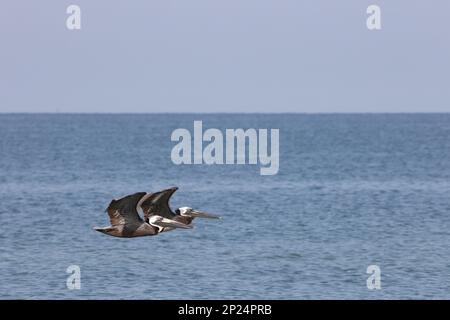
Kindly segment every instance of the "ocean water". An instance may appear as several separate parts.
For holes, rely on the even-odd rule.
[[[359,115],[246,114],[112,115],[40,115],[2,114],[0,120],[0,298],[47,299],[358,299],[424,299],[450,298],[450,114]],[[203,120],[203,128],[280,128],[280,170],[276,176],[260,176],[259,165],[173,165],[169,154],[175,143],[169,138],[175,128],[186,128],[193,132],[193,120]],[[189,206],[223,215],[222,221],[196,219],[194,230],[178,230],[151,237],[124,239],[110,237],[94,231],[91,227],[110,225],[105,209],[112,198],[139,191],[156,191],[170,186],[180,187],[171,200],[172,207]],[[381,270],[381,290],[369,290],[366,285],[368,265],[378,265]],[[81,270],[81,290],[68,290],[66,268],[77,264]]]

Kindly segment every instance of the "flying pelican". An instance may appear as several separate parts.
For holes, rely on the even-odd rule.
[[[106,211],[109,215],[111,226],[107,227],[94,227],[94,230],[101,232],[105,234],[117,237],[128,237],[151,236],[156,235],[165,230],[172,230],[175,228],[180,228],[189,229],[193,227],[157,214],[154,214],[143,221],[137,212],[142,210],[141,205],[142,202],[151,195],[145,192],[139,192],[134,194],[126,196],[120,199],[111,201]]]
[[[178,222],[188,226],[191,224],[194,218],[198,217],[216,219],[220,219],[221,217],[217,215],[196,210],[189,207],[180,207],[173,212],[169,205],[169,201],[174,192],[179,189],[176,186],[168,189],[153,193],[149,193],[139,201],[138,207],[142,208],[145,222],[149,222],[154,216],[158,216]],[[173,227],[166,227],[161,231],[168,231],[173,229]]]

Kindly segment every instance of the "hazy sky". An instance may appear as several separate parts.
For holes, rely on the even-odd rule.
[[[108,1],[104,0],[40,1],[2,0],[0,4],[0,112],[441,112],[450,112],[450,0],[401,0],[378,1],[354,0],[178,0]],[[371,3],[381,6],[382,31],[369,31],[366,26],[366,9]],[[66,8],[71,4],[80,5],[82,30],[72,32],[66,28]]]

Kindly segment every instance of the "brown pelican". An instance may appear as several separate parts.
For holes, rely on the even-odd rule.
[[[112,200],[106,211],[109,215],[111,226],[102,228],[100,227],[95,227],[94,230],[116,237],[128,237],[151,236],[156,235],[163,231],[171,230],[175,228],[181,228],[188,229],[193,227],[177,221],[175,221],[161,215],[153,214],[151,217],[145,218],[145,221],[139,216],[138,211],[142,210],[141,203],[150,196],[145,192],[140,192],[130,195],[129,195],[117,200]]]
[[[167,219],[181,223],[187,226],[191,224],[194,218],[198,217],[216,219],[220,219],[221,217],[217,215],[196,210],[189,207],[180,207],[173,212],[169,205],[169,201],[174,192],[179,189],[175,187],[153,193],[149,193],[140,200],[138,207],[142,208],[145,222],[149,222],[154,216],[160,216]],[[161,231],[168,231],[173,229],[173,227],[166,227]]]

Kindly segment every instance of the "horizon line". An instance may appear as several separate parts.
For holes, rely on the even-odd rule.
[[[254,114],[275,115],[291,114],[306,115],[381,115],[410,114],[450,114],[450,111],[417,111],[395,112],[53,112],[55,111],[49,112],[4,112],[0,111],[0,115],[167,115],[186,115],[191,114],[193,115],[198,114],[215,115],[219,114],[230,115],[237,114],[250,115]]]

